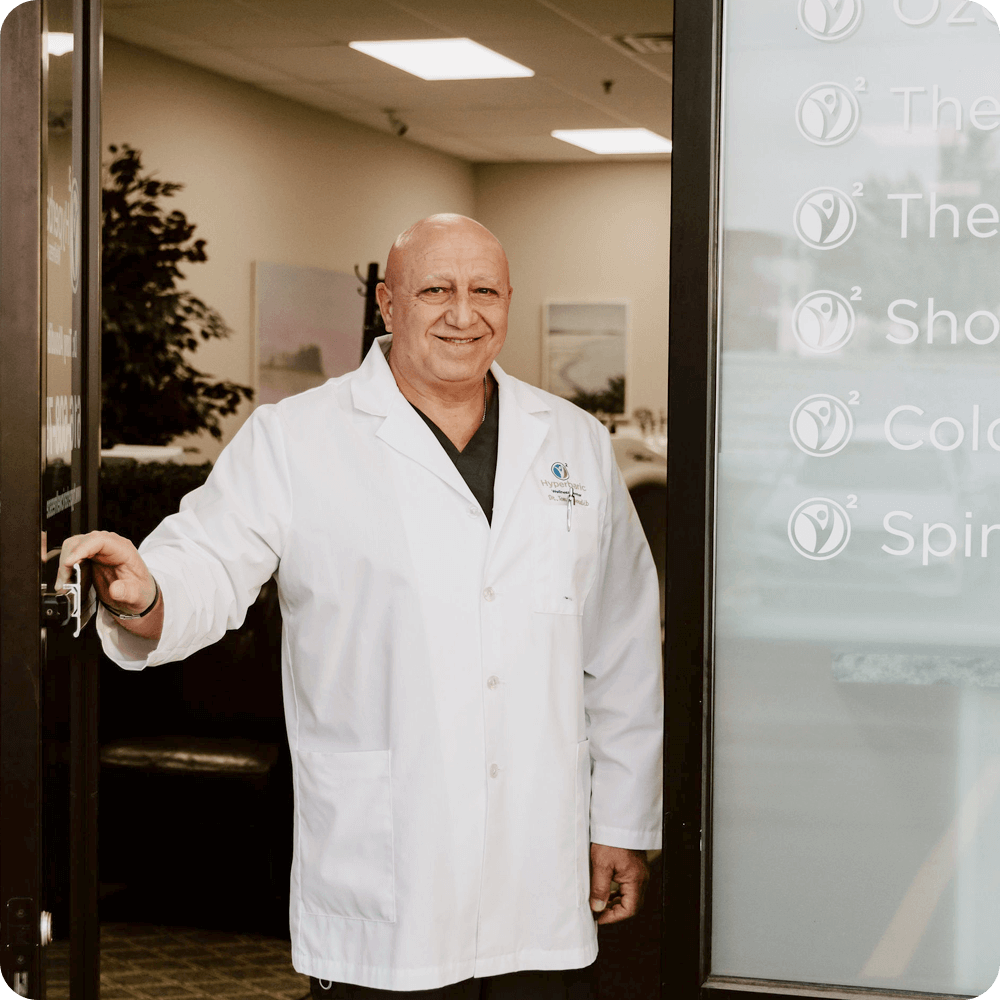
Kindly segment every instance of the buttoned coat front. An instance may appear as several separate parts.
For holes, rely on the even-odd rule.
[[[136,669],[186,657],[240,624],[264,581],[276,574],[282,615],[283,696],[293,765],[295,809],[290,921],[295,969],[318,978],[393,990],[429,989],[469,978],[522,970],[583,967],[596,957],[597,939],[589,904],[589,843],[648,850],[661,844],[662,703],[658,587],[654,565],[603,426],[581,410],[492,368],[499,387],[499,445],[492,526],[431,430],[398,391],[384,356],[390,337],[376,344],[359,370],[255,412],[220,456],[208,480],[146,539],[140,550],[164,595],[164,629],[156,645],[124,633],[103,610],[98,623],[107,651],[122,667]]]

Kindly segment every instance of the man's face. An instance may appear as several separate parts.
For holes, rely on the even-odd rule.
[[[394,367],[410,382],[430,390],[482,379],[505,340],[511,291],[506,258],[499,244],[484,230],[468,222],[434,226],[415,232],[409,241],[394,253],[385,285],[378,286],[378,299],[387,330],[393,334],[391,355]]]

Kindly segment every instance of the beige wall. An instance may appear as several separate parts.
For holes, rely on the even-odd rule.
[[[538,385],[541,374],[542,305],[545,299],[579,301],[626,299],[631,301],[631,336],[627,392],[627,408],[647,407],[657,414],[666,404],[670,166],[669,162],[582,164],[493,164],[476,166],[476,216],[496,234],[508,251],[515,291],[510,313],[510,333],[499,362],[512,374]]]
[[[109,38],[104,52],[103,145],[127,143],[141,151],[144,165],[164,180],[183,182],[186,188],[171,200],[197,225],[196,237],[207,240],[208,263],[189,266],[187,287],[220,312],[234,333],[228,340],[204,344],[193,357],[194,366],[215,376],[253,385],[251,341],[251,261],[259,260],[352,272],[354,265],[383,260],[396,234],[412,222],[436,211],[475,213],[471,165],[238,82]],[[207,434],[196,441],[204,457],[214,458],[220,447]],[[247,407],[225,426],[227,439],[250,411]]]
[[[106,41],[103,110],[104,145],[128,143],[142,152],[144,165],[163,179],[186,185],[173,201],[197,226],[196,236],[207,240],[208,263],[189,266],[187,287],[221,313],[234,332],[228,340],[206,344],[193,356],[194,366],[217,377],[253,385],[251,330],[251,262],[258,260],[350,271],[373,260],[382,261],[395,235],[413,221],[433,212],[454,211],[478,217],[499,236],[509,252],[515,289],[508,340],[499,362],[512,374],[538,385],[541,372],[541,317],[543,300],[629,299],[632,303],[628,406],[660,410],[665,404],[670,163],[522,164],[472,165],[189,65],[110,39]],[[213,459],[221,446],[205,435],[192,442],[202,450],[195,460]],[[224,425],[226,441],[249,412],[247,407]]]

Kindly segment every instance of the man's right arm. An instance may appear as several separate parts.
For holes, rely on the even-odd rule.
[[[128,540],[107,531],[72,537],[63,547],[58,582],[66,583],[77,561],[92,573],[97,596],[113,611],[138,615],[152,607],[144,617],[121,619],[102,607],[96,619],[106,655],[125,669],[136,670],[184,658],[221,638],[228,629],[240,627],[261,586],[277,569],[291,520],[291,486],[284,450],[284,429],[277,406],[264,406],[255,411],[221,453],[205,483],[184,497],[177,513],[167,516],[137,549]]]
[[[162,595],[149,570],[131,541],[112,532],[96,531],[83,535],[72,536],[63,543],[56,583],[57,590],[69,583],[73,567],[85,560],[89,560],[93,585],[100,601],[113,612],[130,615],[139,615],[151,608],[141,617],[128,619],[114,618],[117,624],[138,637],[154,641],[159,640],[163,625],[163,600]]]

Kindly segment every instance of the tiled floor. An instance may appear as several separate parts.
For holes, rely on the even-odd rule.
[[[128,924],[103,924],[101,928],[101,1000],[288,1000],[301,1000],[309,995],[309,980],[292,969],[289,942],[257,935]],[[47,1000],[68,1000],[68,945],[55,941],[47,950]]]

